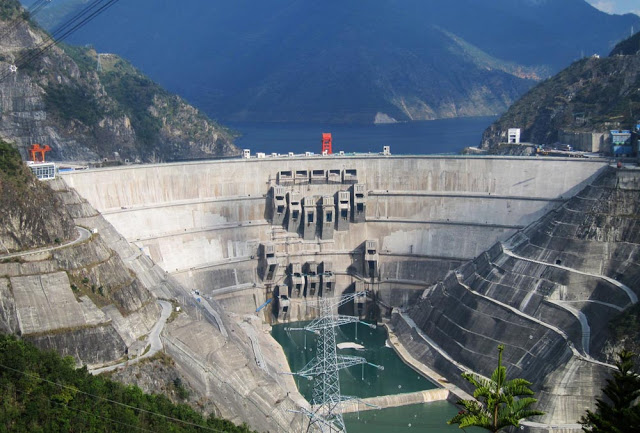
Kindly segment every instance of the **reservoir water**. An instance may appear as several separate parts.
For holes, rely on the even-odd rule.
[[[351,367],[340,372],[341,394],[362,398],[419,391],[436,388],[434,384],[403,363],[393,350],[386,345],[387,333],[384,327],[371,329],[363,325],[348,324],[337,329],[335,342],[355,342],[362,345],[365,349],[338,349],[338,354],[361,356],[371,363],[384,366],[384,370],[380,370],[368,365]],[[344,418],[349,433],[425,432],[436,433],[452,433],[460,431],[456,426],[447,425],[446,421],[455,415],[458,410],[456,406],[446,401],[430,403],[345,414]],[[302,331],[287,331],[286,328],[304,327],[308,322],[296,322],[272,326],[272,335],[282,346],[292,372],[300,371],[316,354],[316,338],[313,333]],[[311,399],[313,382],[303,378],[295,378],[300,391],[307,400]]]
[[[349,125],[283,123],[232,123],[227,125],[242,135],[234,141],[238,147],[251,149],[252,153],[261,152],[269,154],[274,152],[284,154],[291,152],[298,154],[308,151],[320,153],[321,132],[332,132],[334,154],[339,151],[363,153],[371,152],[376,153],[381,152],[383,146],[390,145],[392,154],[458,154],[466,146],[479,146],[483,131],[498,117],[470,117],[389,124]]]

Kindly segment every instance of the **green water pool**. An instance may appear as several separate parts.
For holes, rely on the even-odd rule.
[[[338,349],[338,354],[361,356],[371,363],[384,366],[384,370],[379,370],[368,365],[351,367],[340,372],[341,394],[363,398],[419,391],[437,388],[434,384],[407,365],[397,356],[394,350],[386,345],[387,333],[384,327],[371,329],[361,324],[349,324],[336,329],[336,342],[354,342],[364,346],[364,350],[350,349]],[[453,433],[461,430],[456,426],[447,425],[446,421],[455,415],[458,410],[456,406],[446,401],[445,401],[345,414],[344,419],[349,433],[425,432],[436,433]],[[310,322],[298,322],[273,325],[272,334],[282,347],[288,360],[292,372],[299,371],[316,355],[316,336],[310,332],[285,330],[291,327],[303,327]],[[311,399],[313,382],[303,378],[295,378],[299,391],[307,400]],[[477,429],[465,429],[469,432],[473,432]]]

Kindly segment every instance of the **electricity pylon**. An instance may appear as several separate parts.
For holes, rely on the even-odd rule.
[[[334,314],[334,310],[360,296],[366,296],[365,291],[344,296],[339,299],[322,298],[319,300],[320,306],[320,316],[303,328],[287,328],[288,331],[306,331],[315,333],[318,337],[316,357],[309,362],[302,370],[294,374],[314,381],[311,405],[311,411],[303,408],[300,412],[306,415],[310,420],[307,432],[315,425],[324,433],[342,433],[346,432],[341,406],[343,401],[351,400],[355,397],[341,396],[339,381],[339,370],[357,365],[367,364],[382,370],[383,367],[370,363],[362,357],[338,355],[336,349],[336,337],[335,328],[348,323],[361,323],[373,329],[377,326],[360,321],[358,317]]]

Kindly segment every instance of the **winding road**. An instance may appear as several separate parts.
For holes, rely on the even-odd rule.
[[[78,233],[78,237],[75,239],[66,243],[49,247],[35,249],[8,254],[0,255],[0,260],[15,258],[24,256],[29,255],[41,253],[64,248],[68,247],[81,242],[88,240],[91,236],[91,232],[83,227],[76,226]]]
[[[172,306],[168,301],[158,300],[158,302],[162,308],[162,311],[160,317],[148,335],[147,341],[150,345],[150,349],[146,353],[136,358],[105,367],[88,370],[92,374],[100,374],[106,372],[113,371],[123,366],[134,364],[144,359],[151,357],[163,348],[163,346],[160,335],[172,311]]]

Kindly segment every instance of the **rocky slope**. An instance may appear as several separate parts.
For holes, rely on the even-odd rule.
[[[209,300],[210,305],[217,312],[215,316],[206,311],[200,302],[196,302],[189,290],[169,275],[137,247],[129,243],[99,214],[73,190],[68,188],[61,180],[54,185],[65,198],[67,208],[78,224],[96,229],[116,260],[121,260],[117,272],[135,275],[138,289],[155,297],[179,302],[182,311],[174,317],[169,319],[161,335],[163,350],[175,363],[169,371],[154,372],[157,363],[151,362],[145,363],[137,369],[141,376],[116,372],[115,377],[126,382],[143,385],[146,389],[158,392],[167,392],[167,374],[181,378],[190,394],[189,401],[204,410],[213,412],[238,424],[245,422],[256,430],[279,432],[300,431],[303,425],[303,417],[290,412],[307,403],[298,392],[294,390],[293,379],[289,376],[279,374],[284,361],[276,356],[266,356],[267,367],[263,369],[257,365],[250,338],[238,323],[241,319],[231,318],[217,302]],[[114,314],[113,324],[123,324],[118,330],[123,336],[130,327],[134,333],[139,326],[136,321],[121,322],[112,308],[108,311]],[[277,350],[269,347],[278,345],[260,329],[262,351]],[[129,341],[135,344],[136,334],[131,334]],[[92,287],[91,280],[86,283]]]
[[[21,18],[22,11],[17,1],[7,0],[0,17],[0,137],[15,144],[25,157],[27,147],[34,143],[52,146],[52,152],[47,156],[53,159],[91,161],[106,159],[124,161],[165,161],[223,156],[237,154],[238,150],[232,143],[229,131],[220,126],[178,97],[167,92],[117,56],[109,55],[100,56],[92,49],[66,46],[53,48],[28,61],[28,57],[47,42],[48,35],[29,21]],[[17,73],[10,73],[9,66],[17,63]],[[101,71],[97,66],[100,59]]]
[[[482,148],[492,148],[506,141],[507,129],[516,127],[522,130],[521,140],[525,142],[542,143],[553,143],[559,140],[559,131],[586,132],[604,132],[610,129],[624,128],[630,129],[640,117],[640,33],[618,44],[608,57],[602,58],[595,56],[579,60],[553,77],[537,85],[511,106],[507,112],[484,132],[482,140]]]
[[[297,0],[240,1],[226,2],[165,3],[161,9],[154,0],[143,0],[135,2],[121,2],[73,36],[75,43],[92,43],[101,50],[120,53],[169,89],[179,92],[211,115],[230,120],[267,121],[371,122],[385,115],[398,121],[499,114],[537,81],[559,70],[584,53],[606,53],[635,26],[640,26],[640,18],[634,15],[612,16],[597,10],[582,0],[544,1],[520,0],[370,0],[365,5],[355,0],[316,3]],[[51,4],[52,10],[68,7],[72,1]]]
[[[441,282],[425,291],[417,305],[413,306],[405,317],[394,316],[394,325],[414,355],[435,366],[461,385],[466,386],[459,378],[459,372],[467,368],[488,376],[495,366],[494,348],[502,342],[506,346],[505,361],[510,375],[523,377],[533,382],[539,399],[539,407],[547,413],[539,421],[550,424],[575,424],[587,407],[592,407],[610,370],[615,347],[620,348],[608,324],[637,303],[640,292],[640,241],[638,228],[640,175],[637,171],[609,169],[573,198],[535,223],[454,271]],[[442,354],[450,355],[458,364],[448,363]],[[637,335],[628,335],[629,343],[637,341]]]
[[[11,240],[17,240],[15,246],[21,250],[20,255],[2,259],[0,263],[0,332],[20,335],[43,349],[53,349],[63,355],[73,356],[78,364],[98,365],[124,358],[131,348],[131,354],[145,347],[144,342],[138,340],[149,332],[158,317],[159,309],[149,291],[135,274],[126,269],[122,260],[104,241],[100,235],[76,226],[77,217],[98,214],[72,191],[67,190],[61,181],[54,181],[45,186],[25,169],[15,183],[3,181],[2,210],[1,218],[3,243],[10,245]],[[47,238],[57,234],[63,238],[51,243],[53,248],[45,251],[29,249],[45,243]],[[68,244],[66,234],[75,239],[83,233],[78,242]],[[38,195],[32,194],[31,189],[37,189]],[[17,226],[17,221],[23,222],[22,227]],[[7,177],[3,169],[1,176]]]
[[[71,240],[77,236],[74,223],[59,199],[54,196],[48,185],[37,180],[30,170],[23,164],[20,156],[15,148],[7,143],[0,140],[0,255],[20,250],[58,244]]]

